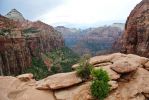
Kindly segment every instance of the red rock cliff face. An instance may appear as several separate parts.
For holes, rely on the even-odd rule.
[[[22,73],[25,68],[31,65],[31,58],[30,53],[24,38],[10,38],[0,37],[0,74],[3,75],[9,75]]]
[[[53,49],[59,48],[63,46],[64,46],[63,38],[62,38],[61,34],[54,30],[54,28],[46,24],[39,21],[35,22],[27,21],[19,22],[11,20],[2,16],[0,16],[0,75],[6,75],[19,74],[23,72],[23,70],[31,65],[31,58],[34,57],[40,57],[41,52],[42,53],[49,52]]]
[[[121,42],[123,46],[121,50],[122,52],[127,53],[132,53],[137,54],[143,56],[149,57],[149,0],[142,0],[132,11],[129,16],[126,23],[125,27],[125,31],[123,35],[122,40],[119,42]]]

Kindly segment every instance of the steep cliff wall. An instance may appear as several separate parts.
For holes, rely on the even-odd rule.
[[[0,74],[3,75],[12,75],[12,74],[14,75],[20,73],[22,73],[25,68],[29,66],[30,66],[31,62],[31,58],[30,53],[25,40],[24,38],[10,38],[0,37]]]
[[[1,16],[0,17],[0,75],[13,75],[22,73],[24,69],[30,66],[31,64],[31,58],[33,57],[37,57],[39,58],[41,53],[44,53],[49,52],[53,49],[59,48],[64,46],[63,38],[62,37],[60,33],[55,30],[54,29],[53,27],[48,25],[44,23],[39,21],[35,22],[27,21],[28,20],[22,21],[17,21],[11,20],[5,17]]]
[[[137,54],[143,56],[149,57],[149,0],[142,0],[132,11],[129,16],[126,23],[125,27],[125,31],[121,40],[120,41],[122,45],[122,47],[121,51],[125,53],[132,53]]]

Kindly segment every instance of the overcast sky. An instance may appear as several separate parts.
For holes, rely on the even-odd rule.
[[[22,13],[25,18],[33,21],[38,20],[40,20],[48,24],[55,26],[59,25],[63,25],[69,27],[92,27],[96,26],[103,25],[107,24],[108,25],[115,22],[121,22],[121,23],[125,22],[129,14],[136,4],[140,2],[142,0],[0,0],[0,14],[4,15],[12,9],[15,8]]]

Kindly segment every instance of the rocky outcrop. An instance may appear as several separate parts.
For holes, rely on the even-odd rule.
[[[57,74],[53,75],[41,80],[37,81],[33,80],[32,74],[26,74],[20,75],[16,77],[6,76],[0,76],[0,99],[5,100],[23,100],[27,99],[32,100],[40,100],[38,99],[47,100],[93,100],[93,98],[90,91],[91,79],[87,80],[88,81],[83,81],[77,76],[75,70],[74,72],[62,73]],[[119,53],[114,53],[114,54],[99,56],[94,57],[90,59],[90,63],[92,63],[96,66],[104,61],[106,61],[112,63],[108,65],[95,67],[96,70],[97,69],[102,68],[102,69],[107,71],[110,77],[110,81],[107,83],[111,86],[109,95],[104,99],[107,100],[148,100],[149,98],[149,72],[147,68],[149,60],[148,58],[142,57],[136,55],[130,54],[127,55]],[[117,73],[118,71],[113,70],[112,66],[114,66],[117,61],[120,62],[116,67],[125,68],[131,68],[131,64],[126,64],[127,66],[123,66],[126,65],[123,63],[132,61],[133,63],[137,63],[134,67],[138,67],[135,70],[124,73]],[[98,63],[94,63],[96,60]]]
[[[148,33],[149,29],[149,1],[147,0],[142,0],[132,11],[127,19],[125,27],[125,31],[121,40],[119,40],[120,44],[122,44],[122,46],[121,51],[125,53],[132,53],[147,57],[149,57],[149,31]]]

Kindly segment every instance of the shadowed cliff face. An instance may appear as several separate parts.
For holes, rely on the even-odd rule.
[[[54,30],[54,28],[46,24],[39,21],[35,22],[27,21],[28,20],[22,21],[14,21],[9,19],[2,16],[0,16],[0,75],[12,75],[19,74],[23,72],[25,68],[29,67],[31,64],[31,57],[40,57],[41,51],[42,53],[49,52],[53,49],[59,48],[64,46],[63,38],[62,38],[61,34]]]
[[[122,48],[121,51],[125,53],[132,53],[147,57],[149,57],[149,0],[144,0],[141,2],[133,9],[128,18],[125,26],[125,31],[123,35],[122,40],[118,41],[122,44]]]

